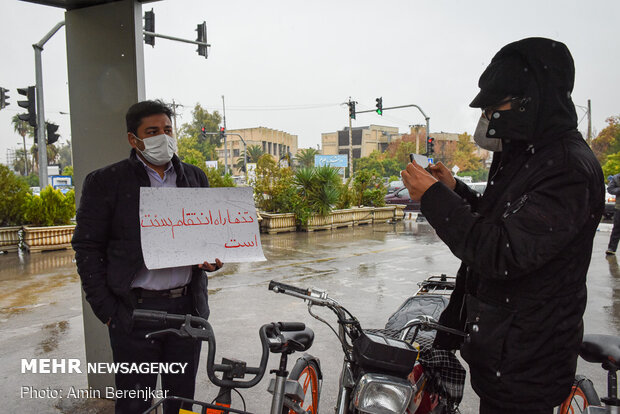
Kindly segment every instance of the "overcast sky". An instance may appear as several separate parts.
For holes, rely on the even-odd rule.
[[[342,104],[350,96],[358,102],[357,110],[373,109],[376,97],[382,96],[385,107],[409,104],[418,104],[430,118],[431,132],[473,132],[480,112],[467,106],[477,92],[478,78],[494,54],[505,44],[526,37],[543,36],[564,42],[572,52],[577,70],[573,101],[584,108],[591,98],[593,129],[600,131],[605,125],[605,118],[620,114],[620,24],[620,2],[616,0],[472,1],[451,0],[397,1],[250,1],[165,0],[143,5],[144,10],[155,9],[156,32],[194,40],[196,23],[206,21],[211,46],[208,60],[198,56],[193,45],[157,39],[155,47],[145,45],[146,98],[158,98],[182,104],[180,122],[190,121],[192,107],[198,102],[210,110],[222,111],[221,95],[225,95],[227,125],[229,129],[263,126],[298,135],[300,148],[320,145],[321,133],[335,131],[347,125],[348,110]],[[64,10],[15,0],[0,0],[2,63],[0,67],[0,86],[10,89],[10,106],[0,111],[0,162],[5,162],[7,148],[16,148],[22,138],[11,129],[10,118],[19,112],[17,88],[34,84],[34,53],[31,45],[38,42],[56,23],[64,19]],[[44,93],[46,119],[59,124],[62,142],[70,137],[69,111],[66,59],[65,32],[63,27],[46,45],[43,53]],[[373,113],[359,115],[353,126],[374,124],[396,126],[405,133],[410,125],[424,123],[424,118],[415,108],[385,111],[383,118]],[[584,117],[578,128],[585,132],[588,123]],[[579,118],[586,114],[583,109],[577,108]]]

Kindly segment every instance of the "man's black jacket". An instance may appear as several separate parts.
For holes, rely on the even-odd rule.
[[[547,39],[526,39],[504,47],[493,60],[506,55],[521,57],[524,68],[534,75],[524,96],[532,100],[492,117],[489,127],[502,139],[503,150],[494,154],[486,191],[480,198],[459,181],[454,192],[438,182],[425,192],[421,200],[421,210],[439,236],[462,262],[457,277],[457,286],[439,322],[468,332],[469,336],[463,344],[454,336],[437,334],[436,346],[454,349],[460,347],[462,356],[469,364],[472,386],[481,398],[494,406],[523,411],[556,406],[567,397],[574,378],[578,352],[583,332],[582,316],[586,305],[586,276],[590,261],[594,236],[604,208],[603,176],[600,165],[585,141],[576,129],[577,117],[570,96],[574,75],[572,58],[563,44]]]
[[[76,253],[76,263],[86,297],[96,316],[105,323],[111,318],[119,322],[127,331],[132,327],[131,313],[138,301],[130,286],[136,274],[144,264],[141,245],[139,221],[139,207],[140,187],[150,187],[150,181],[143,164],[137,157],[133,148],[129,158],[92,172],[85,179],[79,207],[77,211],[77,224],[72,241],[73,248]],[[176,187],[209,187],[206,175],[198,167],[181,162],[175,154],[172,161],[177,176]],[[191,286],[196,314],[205,318],[209,316],[207,292],[207,275],[195,265],[192,270]]]

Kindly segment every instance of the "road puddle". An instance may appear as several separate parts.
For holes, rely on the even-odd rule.
[[[42,329],[44,332],[45,338],[37,345],[36,351],[38,355],[49,353],[57,349],[59,342],[66,334],[69,328],[69,321],[61,321],[54,323],[48,324],[43,326]]]

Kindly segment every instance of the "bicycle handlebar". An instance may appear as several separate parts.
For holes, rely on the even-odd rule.
[[[303,323],[289,322],[282,322],[263,325],[259,331],[262,348],[262,353],[259,367],[245,367],[245,373],[254,374],[254,378],[247,381],[219,379],[214,372],[229,372],[233,368],[229,365],[214,363],[216,347],[215,335],[209,322],[203,318],[190,315],[169,314],[164,311],[137,309],[132,313],[134,321],[150,322],[166,326],[173,324],[181,324],[179,329],[170,328],[148,334],[147,339],[155,334],[174,333],[182,337],[188,337],[208,342],[207,374],[212,383],[220,387],[237,388],[250,388],[256,385],[263,378],[267,365],[269,353],[269,335],[274,336],[279,331],[287,331],[302,330],[306,327]]]
[[[293,292],[302,295],[306,296],[310,296],[310,289],[302,289],[294,286],[271,280],[269,284],[269,290],[273,290],[277,293],[284,293]]]
[[[304,289],[271,280],[269,284],[269,289],[277,293],[282,293],[307,300],[319,305],[327,306],[336,312],[342,324],[342,314],[336,310],[343,310],[341,305],[329,298],[325,291],[314,289]],[[435,320],[430,317],[422,315],[419,319],[415,319],[407,323],[401,330],[401,339],[404,339],[408,333],[412,328],[441,331],[461,336],[467,336],[464,332],[441,325]]]

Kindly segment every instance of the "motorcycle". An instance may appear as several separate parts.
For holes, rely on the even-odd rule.
[[[463,392],[465,371],[453,352],[433,349],[432,344],[436,332],[441,331],[463,336],[464,333],[438,324],[437,319],[447,304],[449,295],[454,288],[455,278],[442,275],[430,277],[419,284],[419,290],[402,304],[382,329],[363,329],[357,318],[324,291],[316,288],[304,289],[272,280],[269,285],[270,290],[307,301],[310,315],[329,326],[339,339],[344,355],[335,410],[336,414],[364,413],[369,414],[432,414],[457,413]],[[325,320],[312,311],[315,306],[328,308],[337,316],[338,332]]]

